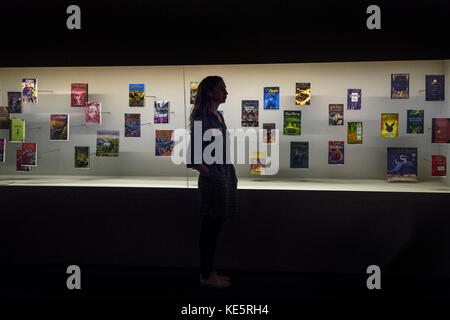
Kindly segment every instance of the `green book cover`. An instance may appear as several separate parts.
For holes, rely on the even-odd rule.
[[[11,119],[10,128],[10,142],[24,142],[25,140],[25,120],[21,119]]]
[[[285,110],[284,113],[284,119],[283,134],[286,135],[301,135],[301,111],[291,111]]]
[[[361,122],[348,122],[348,144],[362,144],[363,142],[363,123]]]

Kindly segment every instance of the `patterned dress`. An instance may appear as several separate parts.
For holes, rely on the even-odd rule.
[[[217,129],[216,134],[221,134],[222,137],[226,137],[221,144],[223,148],[222,157],[218,156],[219,160],[212,163],[208,164],[202,156],[201,161],[209,170],[209,176],[199,175],[198,182],[198,188],[200,195],[200,215],[209,215],[217,220],[224,221],[232,218],[237,212],[236,198],[237,182],[237,178],[234,166],[228,159],[230,154],[230,137],[224,120],[221,114],[220,115],[222,122],[218,119],[216,115],[210,112],[206,112],[200,117],[196,117],[193,121],[201,121],[202,125],[202,137],[207,130],[212,129]],[[198,163],[194,163],[194,150],[195,146],[194,133],[194,127],[191,127],[191,135],[188,159],[191,160],[187,167],[192,168]],[[212,137],[211,141],[202,141],[202,155],[204,150],[210,143],[214,143],[216,137]],[[215,158],[215,151],[210,154]]]

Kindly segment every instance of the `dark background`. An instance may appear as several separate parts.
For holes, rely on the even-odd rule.
[[[143,0],[120,1],[57,1],[35,1],[31,2],[5,1],[0,5],[2,16],[0,23],[2,46],[0,53],[0,66],[68,66],[99,65],[169,65],[192,64],[267,63],[430,59],[442,59],[450,57],[449,43],[447,39],[450,30],[449,5],[447,0],[409,1],[266,1],[197,1]],[[66,25],[66,7],[75,3],[81,7],[82,30],[67,30]],[[366,25],[366,9],[372,3],[381,7],[381,30],[367,30]]]

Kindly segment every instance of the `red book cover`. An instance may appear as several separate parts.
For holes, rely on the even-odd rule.
[[[18,149],[20,150],[16,150],[16,171],[31,171],[32,169],[32,167],[30,166],[23,166],[22,163],[22,150]]]
[[[441,155],[433,155],[432,158],[432,176],[446,176],[446,157]]]
[[[85,108],[85,123],[86,125],[101,124],[101,102],[87,102]]]
[[[37,166],[37,143],[22,143],[22,165],[25,166]]]
[[[86,83],[73,83],[71,86],[71,106],[74,107],[83,107],[85,106],[87,101],[88,101],[88,84]]]
[[[450,143],[450,118],[433,118],[432,121],[432,143]]]

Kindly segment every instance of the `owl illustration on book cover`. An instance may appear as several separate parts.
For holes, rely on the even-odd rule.
[[[87,102],[85,108],[85,124],[88,125],[92,125],[101,124],[101,102]]]
[[[22,79],[22,101],[26,103],[38,103],[38,88],[37,79],[33,78],[30,78],[26,79]]]

